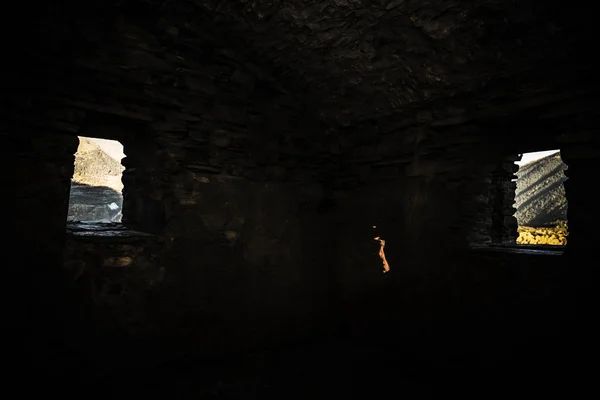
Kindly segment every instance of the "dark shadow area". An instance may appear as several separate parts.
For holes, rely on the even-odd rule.
[[[18,2],[1,26],[7,72],[0,75],[0,183],[5,194],[5,287],[11,289],[4,330],[15,337],[5,340],[9,381],[18,397],[164,399],[381,399],[442,397],[576,399],[597,391],[593,368],[598,352],[596,263],[600,209],[593,191],[600,163],[600,89],[596,15],[580,1],[553,4],[542,0],[315,1],[238,1],[69,0],[49,3]],[[516,243],[519,222],[542,224],[568,218],[568,246],[501,248]],[[532,170],[517,197],[522,213],[515,217],[516,155],[536,148],[561,149],[561,159]],[[126,158],[101,156],[101,162],[77,165],[82,136],[120,141]],[[383,238],[390,272],[383,271],[377,237]],[[558,198],[563,186],[572,207]],[[70,185],[72,180],[107,186]],[[90,174],[97,180],[77,179]]]
[[[68,215],[66,220],[71,221],[106,222],[120,222],[122,217],[123,198],[122,194],[106,186],[94,186],[72,182],[70,191]]]

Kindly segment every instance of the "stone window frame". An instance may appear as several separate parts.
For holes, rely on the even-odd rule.
[[[520,167],[515,163],[521,160],[523,154],[538,151],[545,151],[544,150],[532,150],[520,151],[510,156],[505,156],[497,163],[486,170],[484,179],[477,185],[479,198],[488,198],[487,203],[477,211],[470,214],[469,229],[467,233],[467,239],[470,249],[533,255],[563,255],[567,246],[524,245],[515,243],[518,237],[518,223],[515,216],[516,174]],[[477,221],[484,219],[486,222],[478,226]]]
[[[120,162],[125,168],[121,177],[123,184],[122,194],[123,198],[121,222],[93,223],[87,223],[89,229],[85,228],[86,223],[68,221],[66,212],[65,219],[67,227],[67,233],[83,237],[106,237],[110,234],[114,237],[147,236],[155,235],[161,232],[166,224],[166,219],[163,212],[157,212],[155,207],[151,207],[155,202],[156,185],[147,184],[149,172],[154,172],[154,166],[145,165],[142,161],[149,160],[152,164],[157,162],[155,155],[159,148],[152,135],[148,134],[146,127],[136,122],[117,117],[99,114],[89,116],[77,133],[76,137],[86,137],[119,141],[123,145],[125,157]],[[72,156],[70,168],[72,179],[75,156],[78,146],[76,146]]]

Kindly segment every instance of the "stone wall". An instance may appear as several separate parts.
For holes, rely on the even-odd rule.
[[[340,195],[340,206],[336,213],[336,260],[334,272],[337,314],[343,331],[366,336],[371,346],[381,346],[391,352],[416,354],[417,359],[435,360],[435,366],[447,361],[451,365],[470,365],[476,358],[478,365],[495,364],[506,358],[526,360],[534,366],[565,355],[563,347],[555,344],[573,328],[579,330],[584,326],[578,321],[590,311],[588,297],[578,292],[590,293],[590,286],[579,278],[589,279],[589,270],[574,272],[571,268],[584,258],[547,255],[517,254],[469,249],[461,224],[461,216],[455,212],[461,205],[461,195],[446,187],[443,179],[425,180],[400,178],[394,181],[372,183],[348,196]],[[383,274],[378,245],[373,239],[376,234],[386,241],[385,252],[391,270]],[[551,357],[547,348],[553,348],[555,352]]]
[[[67,327],[57,327],[55,333],[73,353],[106,367],[117,360],[122,366],[143,363],[145,343],[170,354],[185,352],[221,353],[275,345],[312,336],[327,329],[330,313],[331,239],[328,222],[321,214],[325,195],[317,172],[293,159],[290,165],[278,158],[287,156],[272,152],[277,162],[263,161],[254,170],[264,172],[259,175],[244,176],[252,167],[224,173],[218,165],[211,169],[202,167],[202,158],[188,156],[194,141],[186,141],[175,154],[175,146],[159,145],[161,136],[154,141],[123,134],[122,139],[128,156],[124,161],[124,225],[153,235],[139,238],[120,235],[108,238],[100,234],[69,234],[65,245],[68,193],[77,138],[50,134],[45,142],[38,134],[29,137],[28,142],[53,153],[35,153],[24,147],[27,155],[14,176],[19,179],[28,168],[33,177],[30,181],[16,179],[11,187],[24,199],[20,208],[15,209],[15,225],[25,230],[18,235],[19,242],[45,249],[27,259],[24,294],[34,290],[29,285],[45,287],[39,298],[46,305],[32,304],[48,323],[58,314]],[[65,329],[72,331],[78,338],[61,336]],[[28,225],[17,219],[27,215]],[[34,267],[45,267],[40,276]],[[53,287],[46,286],[45,281],[55,283]],[[231,160],[228,165],[242,166]]]
[[[481,121],[477,123],[439,126],[425,120],[422,124],[386,132],[379,126],[367,136],[353,130],[355,140],[341,158],[344,163],[339,169],[340,178],[334,195],[338,206],[334,212],[339,241],[336,250],[336,289],[340,296],[340,308],[353,328],[373,332],[376,325],[385,337],[407,338],[423,345],[425,353],[431,342],[460,345],[465,349],[484,345],[486,341],[501,337],[505,344],[525,343],[543,353],[541,343],[548,345],[572,326],[585,326],[581,319],[590,311],[592,290],[588,281],[593,268],[585,259],[594,250],[596,236],[591,231],[600,217],[589,204],[584,212],[580,207],[590,203],[582,188],[574,189],[573,177],[582,183],[586,176],[590,177],[598,160],[596,140],[592,133],[567,134],[569,128],[556,123],[553,129],[543,125],[528,125],[529,133],[514,129],[514,133],[501,135],[505,125]],[[538,149],[560,148],[569,169],[566,191],[569,202],[569,225],[575,220],[566,253],[562,256],[491,251],[488,245],[514,244],[517,229],[513,205],[517,154]],[[378,235],[386,241],[385,251],[391,270],[384,275],[378,254],[379,246],[372,239]],[[593,119],[578,119],[579,129],[585,132],[585,125],[594,126]],[[394,320],[399,329],[393,329],[386,321]],[[582,168],[571,167],[569,158]],[[473,245],[484,245],[482,250],[472,249]],[[510,330],[518,326],[518,332]]]
[[[518,236],[517,229],[518,224],[515,215],[516,211],[515,204],[515,197],[517,185],[515,181],[518,168],[515,163],[520,157],[517,155],[510,157],[506,157],[496,168],[491,175],[491,188],[488,201],[491,207],[489,211],[492,217],[492,223],[490,231],[491,243],[503,245],[514,245]]]
[[[569,234],[567,250],[573,254],[579,254],[583,256],[587,254],[591,255],[595,253],[595,242],[597,237],[595,230],[600,222],[600,216],[592,196],[590,196],[590,183],[595,182],[598,169],[597,165],[600,159],[597,130],[589,130],[570,135],[562,135],[559,139],[562,160],[569,168],[564,172],[568,179],[564,183],[567,199],[569,206],[567,214],[569,227]]]
[[[36,45],[37,52],[24,54],[14,81],[1,82],[7,94],[2,100],[2,129],[7,163],[5,189],[17,194],[18,205],[12,207],[11,225],[17,227],[16,246],[40,249],[25,260],[22,294],[31,298],[35,326],[29,329],[41,344],[58,338],[57,352],[89,356],[89,360],[135,360],[124,343],[153,343],[171,350],[215,352],[232,351],[293,340],[322,330],[328,313],[329,257],[331,240],[327,221],[322,216],[324,170],[337,150],[322,139],[326,128],[308,112],[307,100],[280,87],[267,70],[247,60],[243,51],[233,51],[227,35],[221,36],[214,26],[197,21],[178,33],[173,19],[183,15],[165,15],[158,21],[132,21],[132,17],[86,13],[87,27],[53,14],[40,29],[48,29],[56,34],[38,40],[57,40],[47,47]],[[154,235],[135,242],[70,235],[65,246],[68,197],[78,136],[119,140],[124,146],[123,224],[133,230]],[[106,259],[133,259],[130,264],[118,266]],[[52,326],[56,337],[45,335],[39,326]],[[202,50],[192,45],[200,37]]]
[[[70,236],[67,260],[71,269],[85,272],[88,287],[103,286],[102,290],[93,290],[86,294],[104,315],[116,324],[102,327],[141,340],[162,340],[167,347],[172,346],[180,350],[212,352],[240,350],[305,336],[324,323],[328,313],[327,248],[331,241],[325,225],[315,210],[321,196],[319,184],[253,183],[243,179],[197,176],[197,182],[202,182],[196,195],[185,197],[171,215],[163,233],[131,245],[128,238],[115,237],[108,241],[97,238]],[[130,264],[113,266],[113,248],[118,249],[119,259],[127,257],[133,260]]]
[[[71,287],[62,267],[70,181],[73,171],[74,155],[78,142],[76,137],[43,135],[34,137],[3,126],[1,130],[2,145],[2,187],[6,194],[3,208],[5,219],[4,225],[7,237],[6,250],[13,252],[5,265],[6,277],[11,283],[9,291],[12,304],[8,315],[13,325],[14,343],[26,345],[17,349],[18,357],[11,361],[16,368],[42,368],[51,376],[63,374],[66,366],[82,362],[80,351],[84,344],[86,333],[85,324],[79,309],[78,298],[72,295]]]
[[[119,365],[151,363],[154,355],[199,351],[206,354],[273,346],[339,329],[345,333],[370,332],[369,340],[388,352],[389,343],[433,357],[455,353],[501,356],[515,342],[525,351],[535,344],[546,359],[555,340],[539,338],[574,329],[573,343],[590,333],[594,315],[592,265],[599,214],[588,186],[595,181],[598,162],[597,87],[591,84],[596,65],[588,62],[593,35],[569,35],[570,24],[550,24],[532,8],[512,7],[505,14],[490,0],[477,12],[466,6],[432,11],[413,2],[372,6],[390,31],[359,45],[354,39],[381,22],[370,18],[361,4],[314,7],[297,20],[298,11],[284,10],[263,24],[263,11],[246,12],[246,5],[140,2],[89,7],[81,2],[70,12],[34,13],[18,31],[27,33],[25,44],[11,45],[2,84],[0,119],[5,191],[16,194],[8,216],[15,247],[27,249],[8,269],[17,271],[18,304],[22,304],[28,355],[50,374],[62,372],[56,365],[83,365],[101,360],[109,370]],[[561,149],[568,170],[569,244],[563,257],[500,253],[471,249],[469,244],[502,244],[513,240],[511,192],[514,155],[539,149],[539,145]],[[125,147],[123,223],[129,228],[149,235],[65,234],[68,193],[77,135],[119,140]],[[383,274],[376,237],[385,239],[390,272]],[[321,22],[321,12],[333,13],[331,22]],[[324,52],[324,42],[343,51]],[[438,15],[451,19],[436,26]]]

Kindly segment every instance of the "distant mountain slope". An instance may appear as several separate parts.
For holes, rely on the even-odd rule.
[[[559,221],[567,221],[567,202],[563,182],[567,179],[564,172],[567,168],[560,158],[560,152],[551,155],[521,166],[517,173],[517,186],[515,198],[515,207],[517,211],[515,215],[520,226],[540,227],[552,225]]]
[[[94,142],[86,138],[80,137],[80,144],[77,152],[75,156],[75,166],[73,178],[74,182],[90,186],[106,186],[118,192],[122,191],[123,187],[121,180],[121,176],[124,169],[120,161],[113,158],[106,153]]]

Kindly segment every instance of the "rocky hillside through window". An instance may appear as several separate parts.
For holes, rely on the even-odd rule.
[[[567,179],[564,172],[567,168],[566,164],[561,160],[560,150],[553,153],[521,165],[517,173],[517,186],[515,196],[515,205],[516,211],[515,216],[518,222],[519,237],[516,244],[549,245],[567,245],[567,200],[563,183]]]
[[[75,166],[71,186],[68,215],[68,221],[98,222],[120,222],[122,217],[122,208],[123,198],[122,194],[123,184],[121,179],[124,168],[120,163],[123,156],[123,147],[118,141],[80,137],[80,143],[75,158]]]

